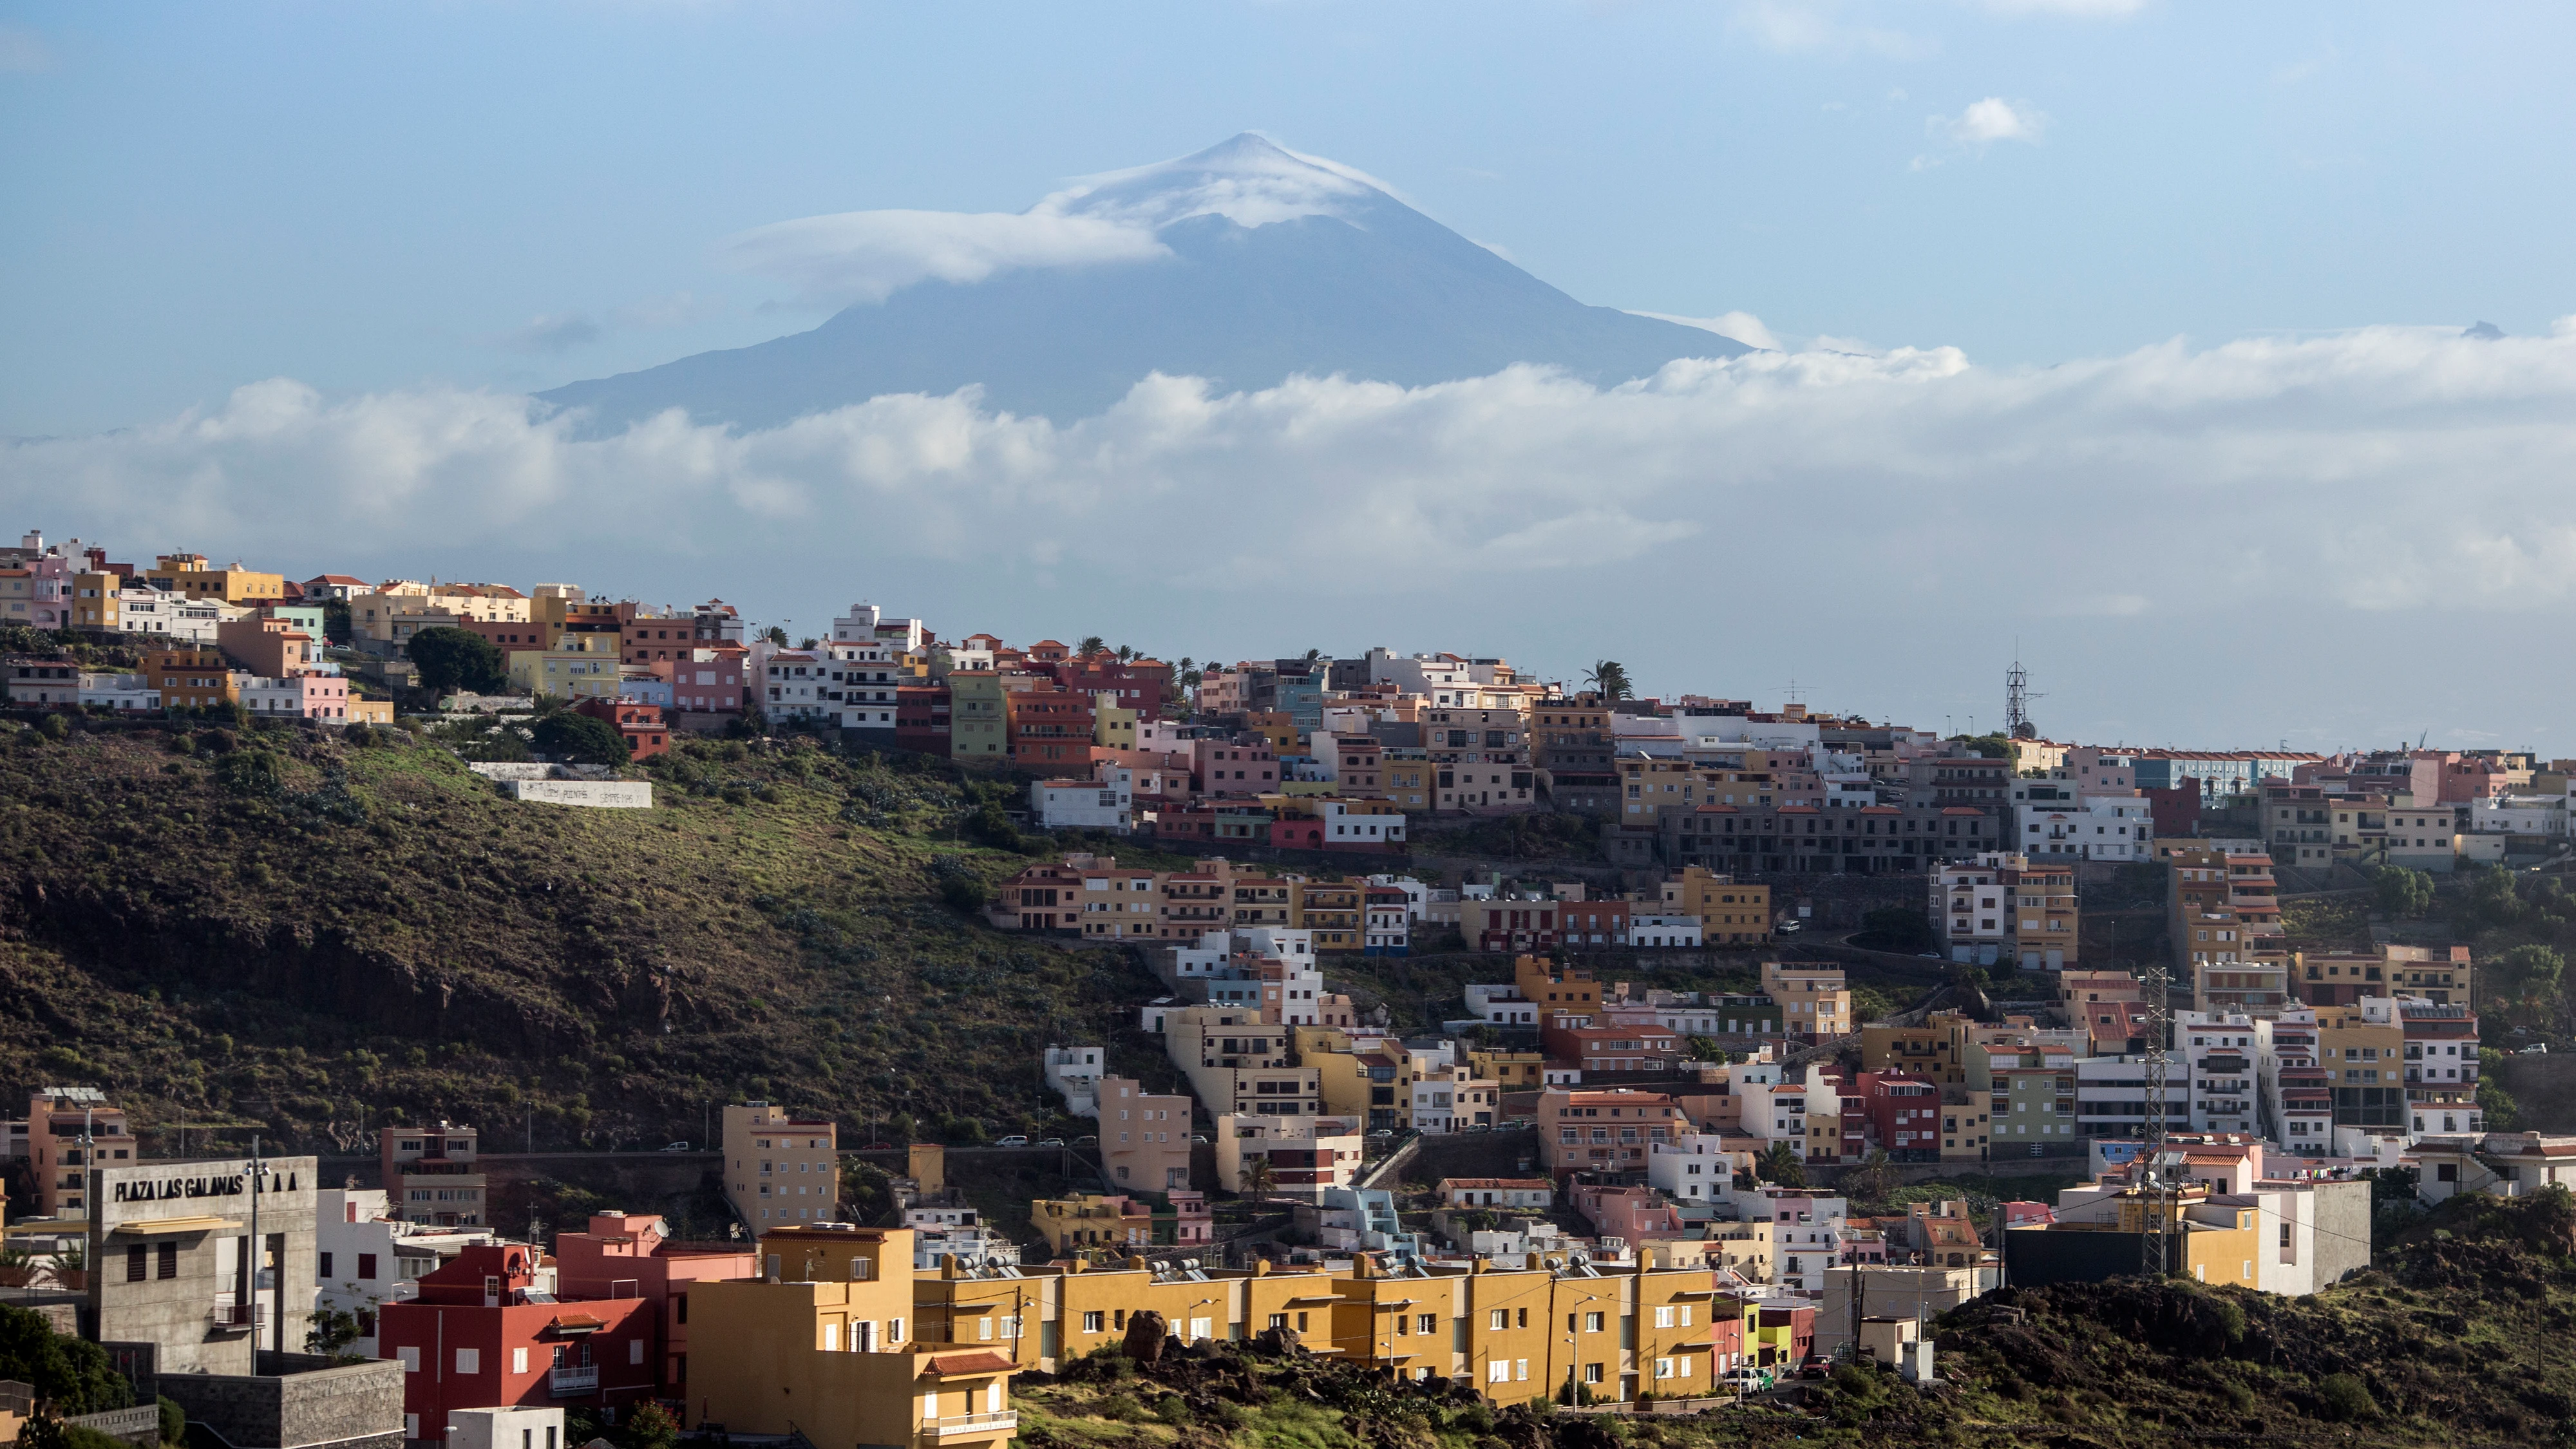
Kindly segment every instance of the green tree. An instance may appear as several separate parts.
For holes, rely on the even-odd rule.
[[[1874,1205],[1886,1203],[1899,1185],[1899,1173],[1885,1148],[1874,1148],[1862,1162],[1844,1172],[1839,1184],[1843,1194],[1855,1204],[1866,1203]]]
[[[342,1352],[364,1334],[356,1314],[350,1311],[325,1307],[310,1315],[305,1345],[306,1352],[345,1362],[359,1362],[358,1357]]]
[[[1607,702],[1633,698],[1633,691],[1627,671],[1619,661],[1605,659],[1597,662],[1585,675],[1586,683]]]
[[[2454,928],[2472,934],[2514,925],[2525,913],[2512,872],[2500,866],[2490,866],[2467,872],[2466,890],[2454,915]]]
[[[658,1403],[648,1399],[628,1410],[622,1419],[616,1441],[620,1449],[676,1449],[679,1439],[679,1427],[670,1414]]]
[[[1778,1142],[1755,1159],[1758,1180],[1786,1187],[1803,1187],[1805,1183],[1803,1164],[1791,1146],[1785,1142]]]
[[[1242,1168],[1242,1177],[1244,1194],[1255,1197],[1266,1197],[1275,1189],[1277,1182],[1275,1170],[1268,1155],[1264,1153],[1251,1158]]]
[[[2519,1105],[2515,1098],[2502,1086],[2495,1073],[2502,1064],[2503,1054],[2495,1048],[2480,1048],[2480,1076],[2477,1097],[2487,1132],[2514,1131],[2518,1120]]]
[[[184,1407],[168,1396],[157,1396],[157,1403],[160,1436],[164,1445],[180,1446],[185,1443],[187,1421]]]
[[[129,1406],[132,1390],[127,1380],[113,1368],[104,1349],[94,1343],[55,1334],[42,1316],[15,1306],[0,1304],[0,1378],[28,1383],[38,1399],[48,1401],[58,1413],[73,1416]]]
[[[2558,997],[2563,982],[2566,961],[2559,952],[2545,945],[2525,944],[2508,949],[2496,962],[2496,972],[2508,991],[2515,997],[2543,1010]]]
[[[1077,646],[1075,652],[1077,656],[1087,656],[1105,651],[1107,646],[1102,636],[1090,635],[1083,638]]]
[[[420,688],[442,695],[462,690],[477,693],[495,693],[507,685],[506,662],[499,648],[482,635],[459,628],[441,626],[422,629],[405,645],[405,653],[416,667]]]
[[[2429,873],[2392,865],[2380,871],[2374,883],[2375,898],[2381,910],[2393,917],[2407,919],[2422,917],[2434,899],[2434,885]]]
[[[774,625],[761,632],[759,637],[776,646],[783,648],[789,645],[789,637],[783,626]]]
[[[535,747],[545,753],[567,757],[575,763],[609,765],[624,764],[632,758],[625,736],[615,727],[592,716],[567,710],[541,717],[533,731]]]

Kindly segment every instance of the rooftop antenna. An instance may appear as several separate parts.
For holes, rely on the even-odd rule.
[[[2028,673],[2018,659],[2018,645],[2016,640],[2015,659],[2007,671],[2006,682],[2007,690],[2005,732],[2008,738],[2031,739],[2037,737],[2036,727],[2030,720],[2027,707],[2030,700],[2046,697],[2028,690]]]

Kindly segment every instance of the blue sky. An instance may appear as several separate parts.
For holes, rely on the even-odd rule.
[[[2042,723],[2100,740],[2326,747],[2410,738],[2550,746],[2576,683],[2530,661],[2576,604],[2576,292],[2570,281],[2573,10],[2563,7],[1988,0],[1823,4],[884,6],[689,3],[0,7],[0,503],[14,528],[258,556],[285,569],[568,579],[661,602],[722,595],[806,629],[863,596],[961,633],[1108,635],[1169,653],[1442,648],[1504,653],[1569,679],[1605,653],[1629,658],[1642,687],[1777,697],[1794,675],[1814,702],[1927,724],[1992,722],[2015,638],[2048,693]],[[1018,212],[1070,178],[1194,152],[1248,128],[1383,178],[1415,206],[1588,302],[1690,317],[1753,313],[1799,358],[1675,376],[1620,396],[1506,376],[1403,396],[1330,384],[1235,400],[1162,388],[1086,425],[1029,428],[952,399],[878,404],[749,438],[681,428],[575,443],[529,410],[520,393],[804,329],[825,315],[777,280],[724,266],[723,239],[780,221],[869,208]],[[1214,540],[1165,527],[1176,499],[1215,499],[1230,526]],[[2497,345],[2459,339],[2479,319],[2512,335]]]
[[[866,207],[1016,211],[1069,177],[1186,153],[1248,128],[1382,176],[1423,209],[1588,302],[1695,316],[1750,310],[1781,335],[1959,347],[1979,362],[2051,362],[2185,337],[2484,318],[2529,333],[2566,311],[2576,96],[2558,74],[2576,19],[2565,6],[2043,4],[882,6],[675,4],[12,5],[0,88],[0,169],[12,178],[0,250],[0,431],[42,435],[135,424],[275,374],[336,391],[436,380],[531,388],[802,328],[818,314],[779,307],[780,289],[715,265],[718,238],[780,219]],[[1939,122],[1990,96],[2040,118],[2035,142],[1945,140]]]

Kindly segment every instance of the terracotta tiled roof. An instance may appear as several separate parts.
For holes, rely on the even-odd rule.
[[[976,1375],[1013,1372],[1016,1366],[1013,1361],[989,1350],[933,1355],[927,1372],[936,1376]]]

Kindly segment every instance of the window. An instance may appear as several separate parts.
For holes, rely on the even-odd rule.
[[[1489,1329],[1496,1331],[1504,1330],[1509,1326],[1508,1319],[1508,1310],[1502,1309],[1493,1309],[1489,1315]]]
[[[371,1281],[377,1278],[377,1254],[361,1253],[358,1257],[358,1278],[363,1281]]]
[[[333,1276],[334,1268],[334,1254],[326,1251],[318,1254],[318,1269],[317,1276],[322,1279],[327,1279]]]
[[[644,1361],[644,1341],[640,1338],[629,1339],[629,1352],[628,1361],[630,1366],[641,1365]]]
[[[1488,1364],[1488,1383],[1499,1384],[1509,1382],[1511,1363],[1507,1360],[1494,1360]]]
[[[1589,1333],[1597,1333],[1604,1330],[1605,1315],[1600,1312],[1588,1312],[1583,1315],[1584,1322],[1583,1331]]]
[[[420,1361],[420,1351],[415,1345],[397,1348],[395,1356],[401,1362],[406,1373],[415,1373],[419,1371]]]
[[[157,1263],[156,1278],[163,1280],[175,1279],[178,1275],[178,1244],[169,1242],[165,1242],[157,1246]]]
[[[455,1371],[460,1375],[479,1374],[479,1348],[460,1348],[456,1350]]]
[[[516,1374],[523,1374],[528,1371],[527,1364],[528,1350],[524,1347],[516,1347],[511,1350],[511,1373]]]
[[[140,1244],[130,1246],[127,1253],[126,1274],[126,1281],[133,1282],[145,1281],[147,1274],[147,1248]]]

